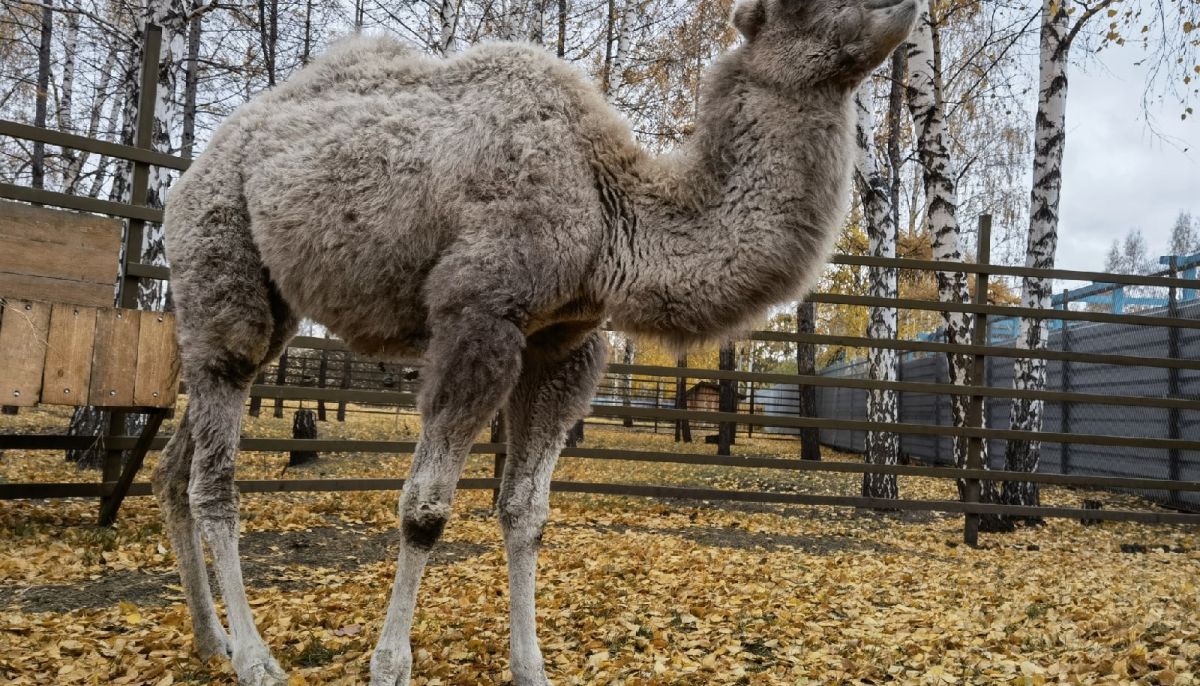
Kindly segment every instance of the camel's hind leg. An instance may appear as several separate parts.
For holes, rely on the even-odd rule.
[[[531,339],[524,356],[522,375],[507,405],[509,450],[498,500],[498,509],[508,560],[511,624],[511,669],[515,686],[543,686],[547,684],[536,632],[535,601],[535,583],[538,551],[547,517],[551,476],[569,428],[584,415],[607,360],[607,346],[601,334],[591,333],[578,345],[578,336],[539,343],[538,338]]]
[[[245,595],[238,553],[238,496],[234,483],[234,468],[245,398],[255,375],[294,333],[296,320],[269,278],[250,233],[248,217],[238,198],[229,194],[227,180],[202,174],[185,180],[168,207],[168,255],[171,260],[183,376],[189,395],[187,414],[192,449],[187,486],[187,502],[192,518],[191,533],[185,541],[186,529],[177,534],[188,562],[183,576],[198,577],[201,569],[194,540],[196,530],[212,554],[214,571],[224,599],[229,630],[229,651],[241,686],[277,686],[288,682],[258,633]],[[179,487],[181,465],[176,465],[173,479]],[[198,582],[190,595],[202,594]]]
[[[201,535],[189,503],[188,490],[195,448],[189,411],[185,410],[177,430],[163,451],[154,471],[152,484],[171,542],[181,580],[181,584],[192,620],[195,649],[201,659],[206,660],[215,655],[231,656],[231,647],[228,636],[215,609],[202,548]],[[269,348],[262,365],[266,365],[278,355],[294,333],[296,322],[280,303],[275,303],[276,318]]]
[[[191,435],[191,425],[186,410],[177,430],[163,451],[155,468],[152,483],[175,556],[183,590],[192,621],[195,650],[203,661],[215,655],[230,655],[230,647],[228,637],[216,612],[208,579],[199,532],[192,514],[187,493],[194,446]]]

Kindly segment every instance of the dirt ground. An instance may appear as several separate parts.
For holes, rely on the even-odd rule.
[[[985,536],[979,550],[961,546],[961,519],[948,515],[555,494],[539,576],[539,617],[549,675],[555,684],[796,684],[963,683],[1200,684],[1200,534],[1193,528],[1052,520],[1045,526]],[[234,684],[231,669],[219,661],[204,665],[191,655],[191,630],[153,498],[130,498],[113,529],[96,528],[94,500],[0,502],[0,682],[15,684]],[[243,560],[252,606],[265,638],[296,684],[366,684],[369,656],[387,603],[397,545],[395,492],[243,495]],[[488,492],[463,492],[423,583],[414,631],[414,684],[510,684],[507,666],[507,603],[503,551]],[[555,475],[561,479],[742,488],[830,494],[855,494],[859,480],[847,475],[564,459]],[[240,478],[297,478],[404,475],[407,457],[363,454],[325,455],[316,466],[287,470],[285,455],[252,453],[239,462]],[[0,459],[0,480],[95,481],[50,452],[8,451]],[[320,424],[321,436],[401,439],[415,435],[415,422],[402,415],[351,413],[349,422]],[[706,452],[713,446],[677,446],[664,434],[589,427],[586,446]],[[1044,503],[1077,505],[1083,498],[1102,498],[1108,507],[1154,507],[1127,496],[1047,488]],[[0,418],[7,430],[61,430],[66,414],[51,409]],[[901,479],[906,497],[950,498],[954,485],[925,479]],[[738,454],[795,455],[792,441],[740,439]],[[286,436],[291,420],[265,417],[248,422],[247,435]],[[468,476],[488,475],[491,456],[472,457]],[[826,459],[857,459],[831,452]]]

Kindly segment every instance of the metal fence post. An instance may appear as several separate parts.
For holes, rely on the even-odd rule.
[[[977,249],[977,265],[990,265],[991,215],[984,214],[979,217]],[[968,437],[967,469],[978,470],[983,468],[983,437]],[[983,428],[983,395],[971,395],[967,415],[967,426],[973,428]],[[980,521],[980,514],[967,512],[964,518],[964,542],[971,546],[977,546]],[[985,381],[986,354],[977,353],[973,354],[971,373],[968,383],[975,386]],[[976,346],[986,345],[987,316],[981,312],[974,315],[975,320],[972,335],[972,344]],[[989,274],[982,272],[976,273],[974,304],[987,305]],[[964,499],[966,503],[979,503],[981,499],[981,483],[979,479],[965,479]]]
[[[161,40],[161,28],[148,22],[144,29],[144,41],[140,75],[140,88],[134,146],[149,150],[153,148],[152,138]],[[129,264],[141,262],[145,220],[129,219],[126,224],[122,262],[117,286],[116,301],[119,307],[137,309],[141,278],[130,273]],[[132,165],[129,204],[145,207],[148,197],[150,164],[136,161]],[[121,475],[122,450],[107,449],[103,458],[101,478],[102,483],[115,482]],[[104,440],[125,434],[126,412],[111,411]],[[111,495],[102,495],[100,506],[102,515],[110,506]]]

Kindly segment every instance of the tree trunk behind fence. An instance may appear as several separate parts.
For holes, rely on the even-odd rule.
[[[352,378],[352,354],[349,350],[343,352],[342,361],[342,369],[341,388],[344,390],[351,388]],[[346,403],[344,400],[338,402],[336,417],[337,422],[344,422],[346,415]]]
[[[300,409],[295,412],[293,423],[292,438],[297,439],[316,439],[318,435],[313,410]],[[292,450],[289,454],[288,466],[297,466],[314,463],[320,458],[318,452],[306,450]]]
[[[285,348],[278,361],[276,373],[276,385],[282,387],[286,385],[288,364],[288,350]],[[273,417],[278,418],[283,418],[283,398],[277,397],[274,401],[274,408]]]
[[[675,421],[675,441],[688,443],[692,442],[690,423],[687,418],[682,418]],[[687,410],[686,385],[686,378],[681,376],[676,379],[675,409],[680,410]],[[683,368],[687,367],[687,356],[684,354],[677,359],[677,368]]]
[[[632,374],[627,373],[622,376],[623,392],[623,405],[627,408],[631,406],[632,402]],[[625,339],[622,362],[626,365],[632,365],[635,357],[635,345],[632,338],[627,335]],[[624,416],[622,424],[626,427],[632,427],[635,419],[631,416]]]
[[[735,381],[727,379],[720,379],[718,383],[719,391],[719,412],[737,412],[737,390]],[[727,456],[731,454],[731,447],[735,440],[736,422],[721,422],[718,427],[718,440],[717,454]],[[719,370],[734,371],[735,366],[735,349],[732,341],[727,341],[719,349]]]
[[[798,430],[801,444],[801,459],[819,461],[821,456],[819,429],[807,427]],[[798,394],[798,416],[803,417],[817,417],[818,413],[815,388],[811,385],[801,384],[797,386]],[[816,332],[816,308],[814,303],[803,302],[798,304],[796,313],[798,334],[811,334]],[[798,342],[797,347],[797,373],[801,375],[816,375],[815,352],[815,346],[810,343]]]
[[[45,128],[47,117],[47,103],[49,92],[50,64],[51,60],[51,41],[53,26],[53,11],[51,7],[51,1],[47,0],[41,11],[41,22],[36,80],[34,126]],[[45,167],[45,143],[34,140],[32,153],[31,184],[34,188],[40,189],[44,187]]]
[[[576,447],[583,442],[585,438],[584,429],[584,421],[581,419],[575,423],[567,433],[566,446],[569,447]]]
[[[854,176],[863,210],[863,215],[871,257],[895,258],[897,230],[890,202],[888,185],[882,174],[873,149],[875,127],[872,105],[861,88],[855,99],[857,115],[856,140],[858,157]],[[899,440],[895,432],[867,431],[865,439],[865,461],[870,464],[893,465],[898,464]],[[867,391],[867,420],[876,423],[894,423],[898,421],[897,393],[893,390],[871,389]],[[890,340],[896,338],[897,312],[896,307],[870,307],[866,335],[873,340]],[[883,348],[870,348],[869,353],[868,379],[879,381],[895,381],[897,374],[897,357],[894,350]],[[861,491],[864,497],[894,499],[898,497],[897,477],[893,474],[863,473]],[[869,296],[895,299],[897,295],[897,269],[889,267],[870,266],[869,271]],[[892,136],[899,132],[895,122],[889,122]]]
[[[1066,6],[1052,0],[1044,0],[1040,38],[1039,95],[1036,119],[1034,160],[1026,266],[1040,268],[1053,268],[1055,264],[1061,172],[1065,143],[1065,111],[1068,88],[1067,61],[1070,46],[1068,29],[1069,19]],[[1036,472],[1040,457],[1040,441],[1012,440],[1006,444],[1005,467],[1009,471]],[[1040,432],[1043,418],[1043,401],[1013,398],[1010,407],[1010,430]],[[1019,358],[1014,363],[1013,388],[1019,390],[1041,390],[1045,387],[1046,365],[1045,359]],[[1053,281],[1041,278],[1025,277],[1022,289],[1022,306],[1032,308],[1050,308]],[[1021,319],[1017,346],[1032,350],[1044,350],[1049,337],[1044,319]],[[1040,503],[1038,484],[1033,482],[1005,482],[1001,498],[1005,504],[1034,506]]]
[[[950,155],[950,135],[947,127],[941,93],[942,79],[939,35],[927,7],[921,14],[910,37],[909,50],[909,76],[907,93],[910,113],[914,126],[926,197],[926,218],[931,236],[933,260],[960,262],[965,258],[961,249],[961,231],[957,216],[957,172]],[[965,272],[936,272],[939,301],[949,303],[967,303],[971,300]],[[971,345],[975,320],[964,313],[943,312],[946,343],[960,345]],[[973,360],[968,355],[947,354],[949,381],[956,385],[968,385]],[[950,400],[954,427],[966,427],[970,400],[967,395],[951,395]],[[955,466],[964,469],[967,464],[969,440],[960,436],[953,439]],[[1000,496],[995,481],[981,481],[981,501],[987,503],[997,502]],[[998,530],[1006,528],[999,517],[982,516],[980,520],[982,530]],[[988,468],[988,443],[985,439],[982,443],[982,468]],[[960,498],[965,497],[966,482],[960,478],[957,482]],[[980,424],[986,424],[986,401]]]
[[[317,387],[322,389],[326,388],[326,378],[328,371],[328,350],[323,348],[320,353],[318,372]],[[317,420],[323,422],[327,421],[325,401],[322,399],[317,401]],[[328,334],[324,337],[328,340]]]
[[[259,417],[261,412],[262,398],[260,395],[255,394],[250,396],[248,411],[248,415],[252,417]],[[260,385],[264,383],[266,378],[265,371],[261,371],[255,379],[255,385]]]

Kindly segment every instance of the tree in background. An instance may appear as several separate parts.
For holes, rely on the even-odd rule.
[[[1026,266],[1047,269],[1054,268],[1057,244],[1059,203],[1062,182],[1061,173],[1066,137],[1067,68],[1071,44],[1086,24],[1116,0],[1099,0],[1089,5],[1072,20],[1068,6],[1059,0],[1044,0],[1041,11],[1038,102],[1035,123],[1033,170]],[[1005,469],[1009,471],[1035,472],[1040,458],[1040,442],[1036,440],[1008,440],[1005,453]],[[1025,398],[1013,398],[1010,407],[1010,429],[1018,431],[1036,432],[1041,430],[1043,401]],[[1037,358],[1017,358],[1014,362],[1013,388],[1017,390],[1042,390],[1045,386],[1046,360]],[[1021,304],[1026,307],[1050,309],[1053,291],[1053,280],[1027,276],[1023,281]],[[1044,350],[1048,339],[1048,330],[1043,319],[1022,318],[1017,343],[1018,347],[1030,350]],[[1012,505],[1039,505],[1039,488],[1034,482],[1010,481],[1003,484],[1002,501]]]
[[[1193,217],[1190,213],[1180,212],[1172,226],[1168,248],[1168,254],[1183,257],[1200,253],[1200,218]]]
[[[875,127],[872,105],[862,91],[872,87],[867,81],[855,99],[857,118],[856,134],[857,158],[854,175],[871,254],[875,257],[892,258],[896,256],[896,224],[891,190],[893,186],[884,176],[874,154]],[[899,438],[894,432],[870,430],[865,435],[865,459],[868,464],[893,465],[898,464]],[[898,423],[898,399],[895,390],[873,389],[867,392],[867,420],[876,423]],[[896,381],[898,369],[896,350],[876,347],[869,350],[868,379],[880,381]],[[866,335],[873,340],[894,340],[896,336],[897,312],[895,307],[871,307]],[[869,295],[874,297],[897,298],[897,268],[872,266],[869,270]],[[898,498],[898,486],[895,474],[863,473],[861,492],[865,497]],[[898,137],[899,125],[889,107],[888,138]],[[893,91],[899,92],[899,77],[903,76],[903,69],[896,70],[897,61],[893,58]],[[903,45],[895,54],[903,56]],[[903,66],[903,57],[899,57],[899,64]]]

